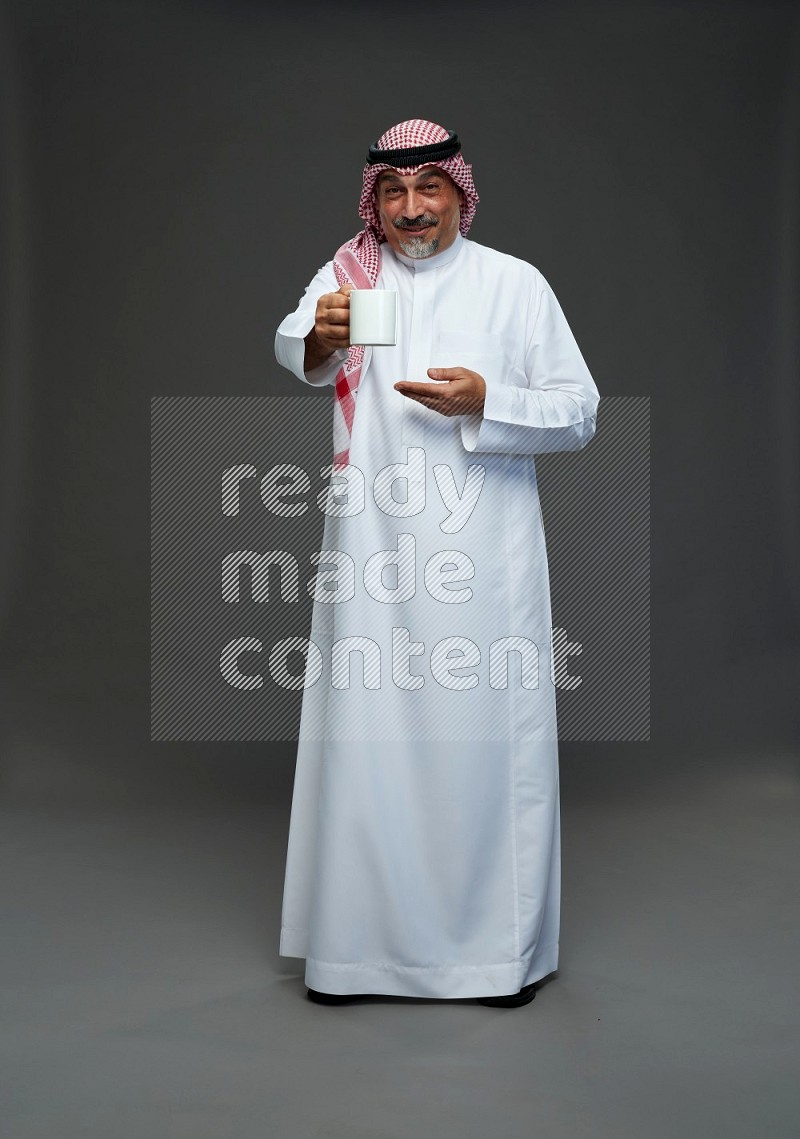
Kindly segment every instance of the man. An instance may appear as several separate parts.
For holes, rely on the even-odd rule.
[[[557,967],[560,899],[559,787],[548,570],[533,455],[582,448],[594,435],[599,395],[553,291],[536,267],[466,239],[479,199],[456,134],[434,123],[413,119],[391,128],[369,150],[359,211],[366,226],[315,275],[298,307],[277,329],[277,360],[311,386],[334,385],[334,442],[321,564],[336,565],[317,576],[306,682],[286,867],[280,954],[305,958],[308,996],[321,1003],[339,1003],[367,994],[478,999],[483,1003],[515,1008],[533,999],[536,983]],[[397,345],[364,349],[349,342],[349,294],[354,286],[398,292]]]

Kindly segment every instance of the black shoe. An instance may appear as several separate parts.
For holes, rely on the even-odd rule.
[[[360,1000],[372,994],[332,994],[308,988],[307,993],[308,999],[316,1003],[331,1005],[343,1004]]]
[[[478,998],[479,1003],[493,1007],[519,1007],[529,1003],[535,998],[535,982],[522,988],[518,993],[514,994],[492,997]]]

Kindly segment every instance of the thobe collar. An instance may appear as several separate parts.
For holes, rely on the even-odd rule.
[[[454,242],[446,249],[441,252],[425,258],[412,258],[402,253],[396,251],[386,242],[383,246],[383,251],[389,253],[416,273],[439,268],[449,263],[458,255],[462,248],[464,240],[461,234],[457,233]]]

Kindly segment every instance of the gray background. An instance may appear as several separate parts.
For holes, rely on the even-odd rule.
[[[797,359],[800,23],[794,3],[335,6],[18,0],[3,5],[0,68],[3,257],[0,554],[6,917],[7,1133],[12,1136],[295,1136],[524,1135],[611,1137],[796,1135],[795,903],[800,532]],[[275,956],[293,757],[292,745],[149,743],[148,424],[150,395],[297,394],[297,383],[273,363],[273,331],[317,268],[356,230],[360,170],[367,145],[390,124],[418,114],[458,130],[482,199],[471,236],[536,264],[555,288],[602,395],[650,395],[653,433],[652,743],[562,745],[564,849],[563,947],[558,979],[520,1012],[418,1002],[322,1009],[304,1002],[300,963]]]

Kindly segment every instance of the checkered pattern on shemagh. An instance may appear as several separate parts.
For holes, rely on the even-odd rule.
[[[382,230],[375,194],[376,180],[381,171],[392,168],[387,164],[366,164],[363,171],[363,185],[358,214],[366,223],[365,228],[341,247],[334,256],[334,270],[339,287],[351,282],[359,290],[375,286],[381,268],[381,244],[386,240]],[[349,348],[348,355],[336,377],[333,432],[334,452],[333,468],[337,469],[349,464],[349,452],[355,408],[355,393],[364,371],[364,347],[354,345]],[[462,236],[466,236],[473,220],[479,199],[473,182],[471,165],[466,163],[460,152],[446,160],[400,168],[404,174],[414,174],[427,166],[435,166],[446,172],[464,193],[459,226]],[[393,126],[380,137],[377,143],[379,149],[394,150],[433,144],[448,139],[448,130],[427,120],[412,119]]]

